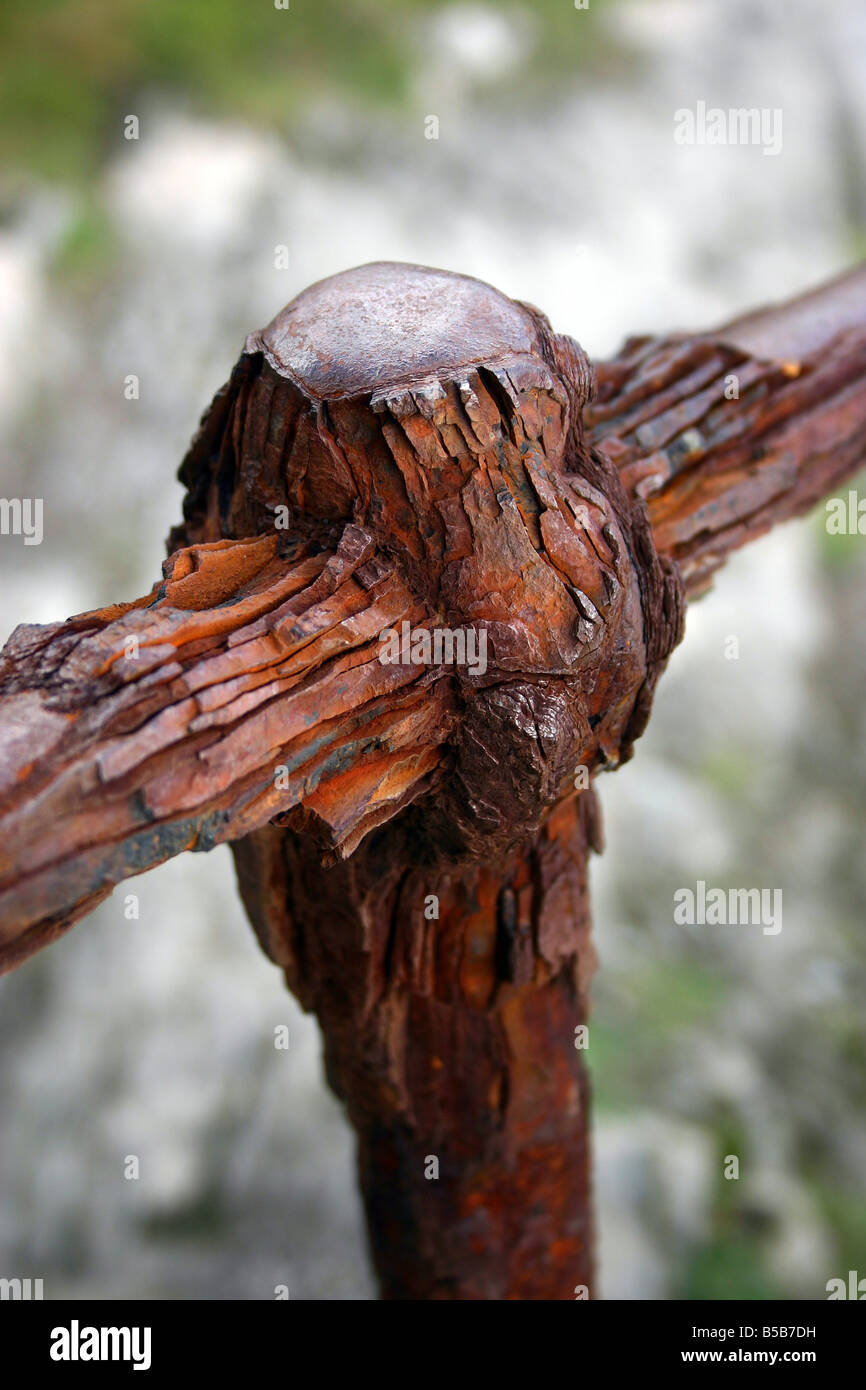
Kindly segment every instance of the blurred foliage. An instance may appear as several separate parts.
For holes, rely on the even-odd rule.
[[[748,1155],[748,1135],[734,1112],[720,1106],[714,1127],[717,1159],[717,1177],[712,1207],[712,1238],[693,1252],[683,1273],[681,1286],[674,1296],[684,1300],[760,1300],[785,1299],[785,1293],[767,1268],[765,1240],[773,1221],[767,1214],[751,1209],[742,1194],[741,1181],[724,1177],[727,1155],[738,1155],[742,1163]]]
[[[863,1201],[862,1192],[853,1192],[839,1185],[832,1186],[820,1180],[813,1189],[835,1240],[838,1264],[831,1273],[831,1277],[845,1276],[850,1268],[862,1270],[864,1249],[866,1251],[866,1205]]]
[[[752,1301],[785,1299],[785,1292],[763,1268],[762,1250],[759,1238],[734,1231],[720,1234],[713,1242],[701,1248],[690,1262],[682,1287],[675,1296],[683,1300],[721,1300]]]
[[[61,277],[66,287],[87,289],[97,278],[104,283],[107,268],[114,261],[119,249],[115,227],[102,202],[93,196],[85,195],[79,199],[75,213],[67,225],[54,255],[50,271]]]
[[[819,504],[812,514],[818,545],[819,562],[829,571],[846,569],[859,560],[863,550],[863,537],[857,531],[833,535],[827,528],[828,514],[826,501]],[[855,491],[860,499],[866,498],[866,473],[862,473],[833,492],[833,498],[841,498],[847,503],[849,491]]]
[[[748,796],[754,785],[754,769],[753,762],[746,753],[734,746],[727,747],[710,753],[697,765],[696,772],[712,789],[728,799],[733,799],[740,803]]]
[[[688,1045],[689,1030],[699,1025],[708,1027],[724,1003],[726,981],[721,975],[687,959],[674,961],[667,958],[642,970],[633,992],[613,991],[605,980],[598,981],[589,1053],[595,1102],[600,1112],[627,1112],[645,1102],[656,1077],[667,1072],[674,1048]],[[634,1038],[641,1038],[639,1053],[634,1050]]]
[[[0,10],[0,156],[4,165],[71,182],[86,180],[121,136],[123,115],[137,110],[143,94],[153,91],[176,96],[208,113],[229,115],[287,131],[315,102],[331,96],[368,104],[399,106],[410,98],[414,73],[425,52],[425,21],[457,4],[455,0],[290,0],[290,9],[280,10],[269,0],[87,0],[8,0]],[[510,0],[495,6],[473,1],[471,8],[524,17],[528,51],[547,86],[559,74],[574,74],[576,65],[599,53],[597,18],[609,0],[593,0],[589,10],[576,12],[571,0],[533,0],[529,7]]]

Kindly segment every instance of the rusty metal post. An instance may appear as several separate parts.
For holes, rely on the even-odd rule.
[[[594,373],[576,342],[554,334],[543,314],[465,276],[383,263],[348,272],[308,289],[248,344],[229,382],[213,403],[181,469],[188,495],[161,583],[146,597],[45,628],[19,628],[0,655],[0,968],[9,969],[64,931],[125,878],[184,850],[232,842],[244,902],[263,946],[322,1025],[328,1076],[355,1126],[372,1249],[388,1298],[571,1299],[592,1288],[586,1077],[579,1058],[593,963],[586,858],[601,842],[592,777],[627,760],[647,721],[656,682],[682,631],[685,598],[703,591],[729,551],[807,507],[862,466],[866,451],[866,276],[863,271],[781,309],[752,315],[713,333],[633,340]]]

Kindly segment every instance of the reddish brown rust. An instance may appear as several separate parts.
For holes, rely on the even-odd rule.
[[[124,878],[183,850],[232,841],[243,899],[264,947],[323,1026],[328,1075],[355,1125],[374,1256],[386,1296],[401,1298],[570,1298],[591,1279],[585,1079],[575,1044],[592,967],[585,860],[600,839],[593,791],[574,792],[575,772],[619,765],[645,726],[656,680],[682,631],[683,591],[698,592],[731,549],[806,507],[861,465],[866,449],[866,327],[862,274],[806,304],[747,318],[712,335],[633,341],[599,371],[594,403],[590,366],[574,341],[554,335],[543,315],[474,280],[416,267],[376,264],[312,286],[249,343],[229,382],[208,412],[180,473],[189,491],[163,582],[147,598],[45,628],[19,628],[0,657],[0,967],[9,969],[65,929]],[[487,668],[381,663],[378,634],[402,624],[471,629],[487,639]],[[424,1178],[429,1159],[439,1160],[439,1180]]]
[[[345,1103],[359,1139],[359,1166],[375,1263],[385,1297],[478,1299],[575,1298],[575,1285],[590,1286],[592,1257],[587,1136],[588,1083],[574,1031],[586,1017],[588,980],[593,964],[586,879],[587,849],[599,846],[592,792],[561,803],[531,840],[495,864],[448,866],[417,863],[424,832],[422,803],[367,840],[348,861],[323,872],[310,838],[267,828],[235,846],[242,897],[266,950],[285,970],[290,989],[322,1021],[328,1081]],[[429,1158],[439,1159],[438,1180],[424,1178]],[[432,894],[438,897],[438,921],[424,916]]]
[[[598,365],[596,397],[584,414],[588,439],[615,462],[629,494],[647,500],[655,542],[660,553],[676,560],[690,596],[703,590],[728,553],[783,521],[802,514],[859,469],[866,455],[866,272],[860,270],[781,308],[759,311],[705,336],[631,339],[615,360]]]

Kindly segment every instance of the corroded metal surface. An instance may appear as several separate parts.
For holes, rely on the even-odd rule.
[[[729,553],[786,519],[802,514],[856,472],[866,457],[866,271],[859,269],[791,303],[750,314],[709,334],[631,340],[615,359],[597,366],[598,391],[585,416],[588,438],[616,464],[629,495],[646,500],[658,551],[676,560],[690,596],[703,590]]]
[[[247,352],[264,351],[275,370],[293,379],[311,398],[326,399],[369,394],[399,383],[409,385],[427,376],[436,379],[477,363],[490,366],[500,361],[537,357],[542,349],[537,325],[521,306],[477,279],[418,266],[382,262],[355,268],[321,281],[302,292],[263,330],[247,339]]]
[[[699,592],[730,550],[808,505],[862,464],[866,450],[866,334],[861,276],[797,306],[750,317],[711,335],[633,340],[594,377],[582,351],[539,313],[468,277],[380,262],[312,286],[249,342],[228,383],[215,399],[180,470],[188,492],[162,582],[145,598],[45,628],[19,628],[0,657],[0,967],[8,969],[63,931],[122,879],[178,852],[232,840],[244,901],[263,946],[323,1026],[329,1078],[353,1119],[374,1254],[386,1296],[402,1298],[571,1298],[592,1280],[585,1080],[576,1046],[592,967],[585,861],[601,840],[590,775],[625,761],[648,719],[654,686],[683,628],[684,592]],[[486,641],[484,668],[429,660],[382,663],[379,633],[406,623],[413,629],[468,629]]]

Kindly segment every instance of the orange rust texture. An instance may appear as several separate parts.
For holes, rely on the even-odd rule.
[[[803,514],[862,467],[866,453],[866,274],[862,272],[827,289],[835,314],[818,311],[811,325],[794,305],[753,315],[713,334],[629,340],[617,358],[597,365],[598,393],[584,415],[589,439],[615,464],[629,496],[646,501],[656,549],[677,563],[690,597],[704,590],[729,553],[786,520]],[[785,354],[793,347],[800,350],[795,361]],[[860,321],[848,307],[860,305]],[[753,343],[765,356],[753,356]]]
[[[592,1251],[587,1134],[588,1083],[574,1029],[586,1018],[589,979],[594,966],[586,881],[587,852],[600,844],[594,794],[589,791],[559,807],[529,844],[496,863],[417,868],[416,838],[424,831],[421,805],[367,839],[350,861],[323,870],[306,837],[266,828],[233,846],[245,905],[268,952],[285,969],[289,986],[323,1023],[328,1081],[345,1103],[358,1135],[360,1172],[374,1257],[385,1297],[402,1299],[574,1299],[576,1285],[591,1286]],[[438,1158],[439,1178],[424,1177],[430,1158]],[[433,895],[438,899],[438,919],[424,916]]]
[[[543,314],[469,278],[418,267],[376,264],[312,285],[248,343],[231,377],[206,414],[180,472],[188,490],[162,583],[147,597],[45,628],[19,627],[0,655],[0,969],[10,968],[55,937],[127,877],[180,852],[232,840],[243,898],[263,946],[323,1026],[328,1074],[358,1130],[360,1167],[374,1256],[389,1298],[570,1298],[591,1276],[586,1080],[574,1044],[592,965],[585,860],[599,839],[591,790],[574,797],[574,772],[617,768],[646,726],[656,682],[683,630],[684,596],[703,590],[729,551],[807,506],[862,466],[866,450],[866,274],[707,336],[631,340],[596,376],[576,342],[554,334]],[[487,670],[379,662],[378,633],[402,624],[471,629],[487,638]],[[439,1180],[424,1178],[425,1156],[439,1158]]]
[[[367,834],[423,795],[429,804],[427,837],[433,857],[493,857],[534,832],[549,809],[570,792],[574,766],[617,766],[645,723],[653,686],[682,627],[679,579],[655,554],[646,517],[631,506],[612,465],[584,449],[580,418],[590,371],[577,345],[552,333],[542,316],[473,281],[407,268],[368,268],[311,290],[253,341],[206,417],[181,472],[190,489],[163,582],[147,598],[45,628],[19,628],[0,656],[0,969],[15,965],[82,915],[123,879],[186,849],[206,849],[274,820],[310,830],[334,858],[352,853]],[[328,340],[325,380],[333,373],[333,315],[344,301],[359,304],[359,277],[392,325],[405,312],[405,334],[391,333],[415,374],[390,381],[368,364],[353,333],[342,348],[345,371],[373,375],[368,391],[322,400],[314,364]],[[487,670],[380,663],[378,633],[402,623],[475,631],[487,640]],[[467,298],[468,321],[454,324],[439,313],[443,277]],[[448,360],[451,335],[464,342],[453,368],[418,376],[426,323],[428,360]],[[459,359],[487,340],[490,366]],[[291,334],[313,337],[285,363]],[[290,768],[286,785],[274,782],[279,765]]]
[[[205,849],[257,827],[309,799],[326,823],[329,777],[340,779],[339,815],[332,814],[337,838],[410,798],[434,770],[449,722],[449,692],[444,683],[430,691],[421,669],[379,663],[377,634],[384,624],[417,614],[417,606],[391,566],[369,563],[373,543],[359,528],[348,526],[334,554],[283,554],[276,534],[249,541],[220,541],[177,553],[166,562],[164,581],[144,600],[116,609],[92,613],[49,628],[18,628],[0,657],[0,688],[5,719],[0,756],[0,967],[10,969],[89,910],[121,880],[186,849]],[[274,770],[288,769],[279,783]]]

